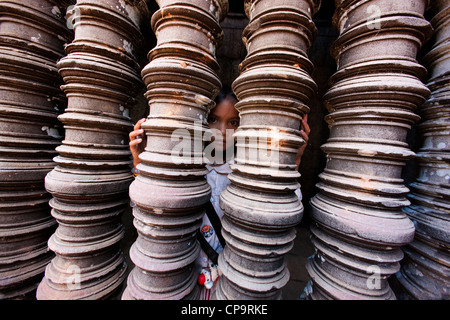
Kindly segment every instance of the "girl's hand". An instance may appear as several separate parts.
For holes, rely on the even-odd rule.
[[[129,135],[130,140],[129,144],[131,153],[132,153],[133,161],[134,168],[136,169],[137,163],[138,165],[141,161],[139,158],[139,154],[143,152],[145,148],[146,144],[146,136],[143,129],[141,129],[141,125],[146,121],[146,118],[142,118],[144,119],[141,119],[135,124],[134,129]]]
[[[300,162],[301,164],[301,159],[308,143],[310,131],[310,128],[307,122],[308,120],[308,116],[309,115],[305,114],[302,120],[301,124],[301,128],[300,132],[303,139],[304,139],[305,143],[299,147],[296,158],[297,171],[299,170]]]

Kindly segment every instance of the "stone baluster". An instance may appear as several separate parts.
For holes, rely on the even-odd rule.
[[[295,237],[295,226],[302,220],[303,206],[296,194],[299,185],[297,180],[300,175],[296,169],[295,161],[298,148],[304,143],[299,131],[302,118],[309,110],[307,104],[317,88],[311,77],[312,65],[307,56],[307,51],[316,33],[316,28],[311,18],[318,8],[318,1],[281,1],[255,0],[245,2],[245,10],[250,22],[243,32],[243,38],[248,54],[240,66],[240,74],[233,84],[233,89],[239,100],[236,106],[240,113],[240,125],[235,134],[237,149],[233,171],[229,176],[231,183],[221,195],[223,234],[227,244],[219,257],[219,267],[223,274],[219,279],[215,299],[280,299],[282,289],[289,279],[289,273],[283,257],[292,248]]]
[[[53,217],[58,221],[58,227],[48,242],[49,247],[56,255],[46,269],[45,276],[38,287],[37,298],[41,300],[53,300],[104,299],[109,297],[119,289],[126,277],[126,263],[119,246],[125,232],[119,218],[129,205],[128,188],[132,181],[130,153],[128,143],[128,135],[133,127],[128,113],[134,102],[134,98],[142,86],[136,55],[143,41],[139,26],[146,12],[146,5],[133,4],[119,0],[78,0],[76,4],[68,13],[68,23],[74,27],[74,40],[66,48],[67,55],[58,62],[57,67],[65,83],[62,88],[68,99],[68,106],[64,113],[58,117],[65,129],[65,138],[56,149],[58,156],[53,160],[58,164],[45,178],[45,188],[54,196],[50,201]]]
[[[157,38],[157,45],[148,54],[149,63],[143,69],[141,74],[147,89],[146,96],[150,108],[148,119],[142,126],[147,136],[147,147],[140,157],[143,162],[137,166],[141,173],[130,186],[130,198],[136,204],[133,209],[134,221],[138,236],[130,251],[130,257],[136,266],[130,273],[122,299],[197,299],[200,293],[196,284],[198,275],[194,269],[193,263],[201,250],[196,238],[204,211],[204,204],[210,199],[210,188],[205,178],[207,172],[203,155],[203,131],[207,129],[207,113],[214,104],[213,100],[219,91],[221,84],[218,75],[219,66],[215,57],[215,51],[223,36],[219,23],[228,10],[228,0],[158,0],[159,10],[152,15],[151,24]]]
[[[53,253],[47,249],[47,241],[55,229],[56,222],[51,215],[48,203],[50,196],[46,191],[44,185],[44,176],[56,166],[52,159],[56,155],[54,148],[61,143],[62,133],[57,117],[67,104],[64,95],[60,88],[62,81],[56,66],[57,60],[64,56],[64,44],[71,41],[73,34],[66,26],[64,15],[66,5],[64,1],[41,0],[9,0],[0,3],[0,183],[0,299],[17,299],[35,295],[35,291],[44,273],[45,267],[53,257]]]
[[[403,210],[414,223],[416,231],[414,241],[402,248],[405,256],[401,263],[401,270],[396,274],[396,278],[401,285],[401,290],[396,291],[399,298],[428,300],[433,299],[446,300],[450,299],[450,186],[449,182],[450,176],[450,18],[450,3],[446,1],[433,1],[429,12],[432,17],[430,21],[435,30],[433,36],[430,40],[431,48],[424,58],[424,64],[428,67],[429,75],[427,85],[431,92],[430,98],[421,107],[419,111],[422,118],[418,128],[423,144],[417,155],[419,171],[417,179],[409,185],[411,189],[408,197],[412,204]]]
[[[319,192],[311,201],[313,223],[311,229],[315,254],[307,260],[306,266],[311,279],[304,292],[307,299],[396,299],[386,279],[398,271],[403,254],[400,247],[412,241],[414,234],[414,225],[401,209],[410,204],[406,197],[408,190],[400,176],[406,161],[415,155],[406,144],[407,134],[413,123],[420,118],[413,112],[425,101],[430,92],[420,80],[427,70],[416,61],[417,52],[431,32],[431,26],[423,17],[428,1],[377,1],[337,0],[333,21],[340,34],[334,45],[332,53],[337,61],[337,70],[331,80],[331,86],[324,97],[329,114],[326,118],[330,128],[329,140],[321,147],[327,156],[327,163],[318,183]]]

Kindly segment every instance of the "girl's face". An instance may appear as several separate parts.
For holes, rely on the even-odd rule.
[[[235,131],[239,125],[239,120],[240,120],[238,111],[235,108],[235,102],[233,98],[229,97],[223,100],[212,109],[208,117],[208,125],[212,132],[212,142],[214,145],[215,152],[216,151],[222,152],[229,148],[234,147],[234,140],[233,135]]]

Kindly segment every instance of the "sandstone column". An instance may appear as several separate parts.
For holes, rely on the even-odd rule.
[[[55,147],[61,143],[63,133],[56,118],[64,109],[66,102],[63,92],[60,90],[61,80],[56,67],[57,60],[64,56],[64,44],[71,41],[72,33],[66,26],[64,14],[67,1],[38,0],[0,1],[0,193],[0,299],[17,299],[27,294],[33,295],[43,275],[46,266],[53,257],[53,253],[47,249],[47,241],[55,229],[56,221],[52,218],[48,204],[50,196],[44,188],[44,176],[54,168],[55,164],[52,159],[55,155]]]
[[[233,82],[233,89],[239,100],[236,106],[240,113],[240,125],[235,134],[237,141],[237,153],[230,177],[231,183],[221,196],[221,206],[224,212],[223,223],[223,235],[227,243],[219,258],[219,267],[223,273],[218,283],[215,299],[281,299],[281,290],[290,278],[283,256],[292,248],[295,235],[294,226],[300,222],[303,212],[303,206],[295,193],[299,185],[297,181],[300,175],[296,169],[295,161],[297,150],[304,142],[299,132],[301,119],[309,110],[307,104],[317,88],[310,75],[313,66],[306,54],[317,31],[311,18],[319,6],[318,1],[281,1],[255,0],[245,2],[245,10],[250,22],[243,32],[243,39],[247,49],[247,55],[240,67],[241,75]]]
[[[141,173],[130,186],[130,198],[136,205],[133,209],[134,223],[139,236],[130,249],[130,257],[136,266],[129,275],[123,299],[197,299],[199,292],[196,283],[198,275],[193,268],[193,263],[199,253],[200,247],[195,236],[200,226],[204,204],[210,199],[210,188],[205,178],[206,171],[203,155],[203,132],[207,127],[207,113],[214,104],[213,100],[219,91],[221,84],[217,75],[219,67],[215,57],[215,51],[223,35],[219,22],[228,11],[228,2],[224,0],[158,0],[160,9],[152,15],[151,24],[157,38],[157,46],[148,53],[149,63],[142,71],[142,77],[147,89],[146,95],[150,109],[147,121],[143,124],[147,137],[147,148],[140,156],[143,162],[137,166]]]
[[[147,6],[138,7],[119,0],[79,0],[68,14],[74,29],[74,41],[66,47],[67,56],[58,62],[57,67],[65,83],[62,87],[68,99],[67,109],[59,118],[65,128],[65,138],[60,146],[56,148],[58,155],[54,160],[58,165],[45,177],[45,188],[54,196],[50,201],[53,216],[58,222],[58,228],[49,240],[48,247],[57,255],[46,268],[45,277],[38,287],[37,299],[106,299],[119,288],[125,278],[126,264],[118,245],[125,232],[119,218],[128,205],[128,188],[132,180],[128,142],[128,134],[133,128],[127,111],[134,103],[134,97],[142,84],[135,54],[142,41],[138,24]]]
[[[402,248],[405,254],[400,272],[396,274],[397,278],[402,286],[402,290],[397,294],[404,299],[419,299],[428,300],[433,299],[446,300],[450,299],[450,179],[450,38],[450,3],[446,1],[433,1],[429,12],[432,17],[430,21],[435,30],[430,42],[431,48],[424,58],[424,62],[429,72],[427,85],[431,92],[430,98],[420,107],[419,112],[422,118],[418,128],[423,144],[417,155],[419,170],[418,178],[410,186],[412,192],[407,195],[412,204],[403,210],[414,223],[416,229],[414,241],[407,246]]]
[[[330,138],[322,147],[327,156],[327,163],[318,183],[319,192],[311,201],[313,223],[311,230],[315,253],[307,262],[307,269],[312,280],[304,291],[308,299],[395,299],[394,295],[387,281],[388,277],[399,270],[399,262],[403,256],[400,247],[412,241],[414,234],[414,225],[401,210],[410,203],[406,198],[408,191],[401,178],[401,172],[406,160],[415,155],[407,146],[406,137],[411,125],[420,118],[413,112],[428,98],[429,90],[419,79],[425,75],[425,68],[416,62],[417,51],[432,31],[430,25],[423,16],[428,1],[391,1],[379,0],[371,1],[337,0],[334,22],[340,34],[334,45],[333,53],[339,67],[331,80],[331,87],[324,97],[329,114],[326,118],[330,128]]]

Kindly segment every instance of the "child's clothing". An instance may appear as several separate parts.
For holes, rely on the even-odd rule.
[[[219,165],[205,165],[209,172],[206,176],[207,181],[211,188],[211,203],[220,221],[223,216],[223,212],[220,207],[219,203],[220,199],[220,195],[230,183],[227,175],[232,172],[230,165],[234,163],[233,159],[226,163]],[[210,300],[216,288],[216,283],[220,274],[217,266],[208,256],[202,249],[196,261],[196,265],[199,276],[199,282],[201,291],[200,300]],[[200,234],[218,254],[224,249],[219,236],[216,232],[207,214],[205,214],[200,229]],[[300,201],[303,198],[299,187],[295,192]]]
[[[219,219],[222,219],[223,213],[219,204],[221,192],[230,184],[230,180],[228,178],[228,174],[232,172],[230,166],[233,162],[233,160],[220,165],[205,165],[209,172],[206,176],[207,181],[211,188],[211,203]],[[215,283],[218,277],[218,271],[217,267],[202,249],[196,261],[196,265],[198,269],[199,279],[199,283],[202,283],[204,277],[204,283],[201,287],[201,300],[210,300],[215,288]],[[219,253],[224,249],[219,238],[207,214],[205,214],[200,229],[200,233],[214,250]]]

